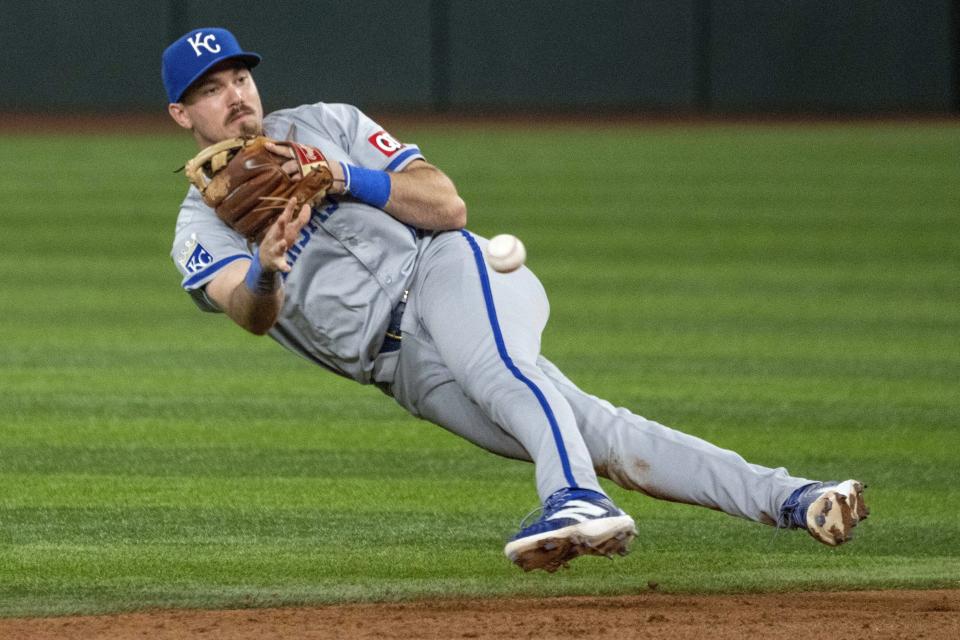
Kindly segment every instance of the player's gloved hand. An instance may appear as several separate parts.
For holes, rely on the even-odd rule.
[[[301,204],[319,204],[333,184],[333,175],[329,164],[319,149],[294,142],[280,142],[262,136],[225,140],[204,149],[184,166],[188,178],[199,190],[204,200],[226,224],[253,242],[259,242],[291,199]],[[298,167],[293,173],[290,161]],[[273,150],[284,150],[280,154]]]

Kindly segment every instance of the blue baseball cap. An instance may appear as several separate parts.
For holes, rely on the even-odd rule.
[[[200,28],[193,30],[179,38],[164,51],[162,59],[162,78],[170,103],[179,102],[188,88],[214,65],[228,59],[239,59],[252,68],[261,61],[261,56],[256,53],[243,51],[234,35],[226,29],[218,28]]]

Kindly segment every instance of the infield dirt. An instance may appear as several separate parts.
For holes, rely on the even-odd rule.
[[[252,640],[339,638],[344,640],[382,638],[469,639],[519,638],[586,639],[669,638],[673,640],[753,638],[798,640],[829,637],[883,639],[894,638],[955,639],[960,637],[960,590],[933,590],[698,596],[651,593],[624,597],[586,598],[456,600],[295,608],[212,611],[161,611],[118,615],[0,620],[0,638],[31,640],[70,638],[123,640],[149,638],[157,640],[190,638]]]

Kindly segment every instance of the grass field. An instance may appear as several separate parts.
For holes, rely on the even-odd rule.
[[[640,535],[631,556],[615,562],[590,557],[555,575],[522,573],[502,558],[502,543],[536,501],[530,465],[497,458],[409,416],[380,392],[334,378],[217,317],[195,311],[168,256],[175,214],[186,185],[172,170],[194,151],[185,135],[2,136],[0,148],[3,249],[0,261],[0,616],[41,615],[164,607],[225,607],[470,595],[620,594],[645,590],[652,581],[663,591],[714,592],[960,586],[960,181],[960,125],[836,124],[780,127],[703,125],[687,128],[462,129],[437,125],[395,130],[453,176],[470,207],[470,229],[487,236],[509,230],[525,239],[531,265],[550,291],[553,311],[543,350],[582,387],[658,421],[736,450],[755,462],[822,479],[864,479],[873,513],[851,545],[830,551],[800,532],[781,532],[702,509],[659,502],[611,486],[612,496],[637,519]]]

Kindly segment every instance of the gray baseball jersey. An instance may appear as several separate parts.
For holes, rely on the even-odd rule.
[[[781,505],[794,490],[810,481],[746,462],[739,455],[641,417],[582,391],[540,354],[540,338],[550,313],[546,293],[535,275],[526,266],[506,275],[489,269],[483,257],[486,240],[465,230],[428,234],[403,224],[375,207],[347,198],[333,199],[317,208],[287,257],[293,268],[285,280],[286,300],[270,336],[286,348],[330,370],[363,383],[375,383],[415,416],[430,420],[496,454],[534,461],[538,494],[542,500],[564,486],[601,491],[596,475],[608,477],[619,485],[664,499],[706,506],[759,522],[776,523]],[[318,147],[330,160],[395,172],[421,156],[418,147],[399,143],[353,106],[319,104],[272,113],[265,120],[265,134]],[[202,290],[226,264],[252,256],[246,240],[221,222],[192,186],[181,207],[172,254],[183,278],[182,285],[205,310],[216,310]],[[390,342],[386,332],[405,306],[399,325],[402,340]]]
[[[362,202],[344,197],[329,199],[324,207],[316,209],[287,258],[294,268],[285,279],[285,302],[278,321],[268,335],[284,346],[319,365],[362,383],[373,382],[375,363],[392,312],[407,289],[417,258],[432,238]],[[348,105],[320,103],[272,113],[264,119],[264,134],[277,139],[289,139],[319,148],[331,162],[341,161],[372,169],[396,171],[422,156],[417,146],[401,144],[356,108]],[[203,288],[228,263],[251,256],[251,248],[242,236],[226,226],[202,200],[198,189],[191,187],[181,207],[172,254],[183,277],[182,285],[205,310],[217,310],[203,293]]]

